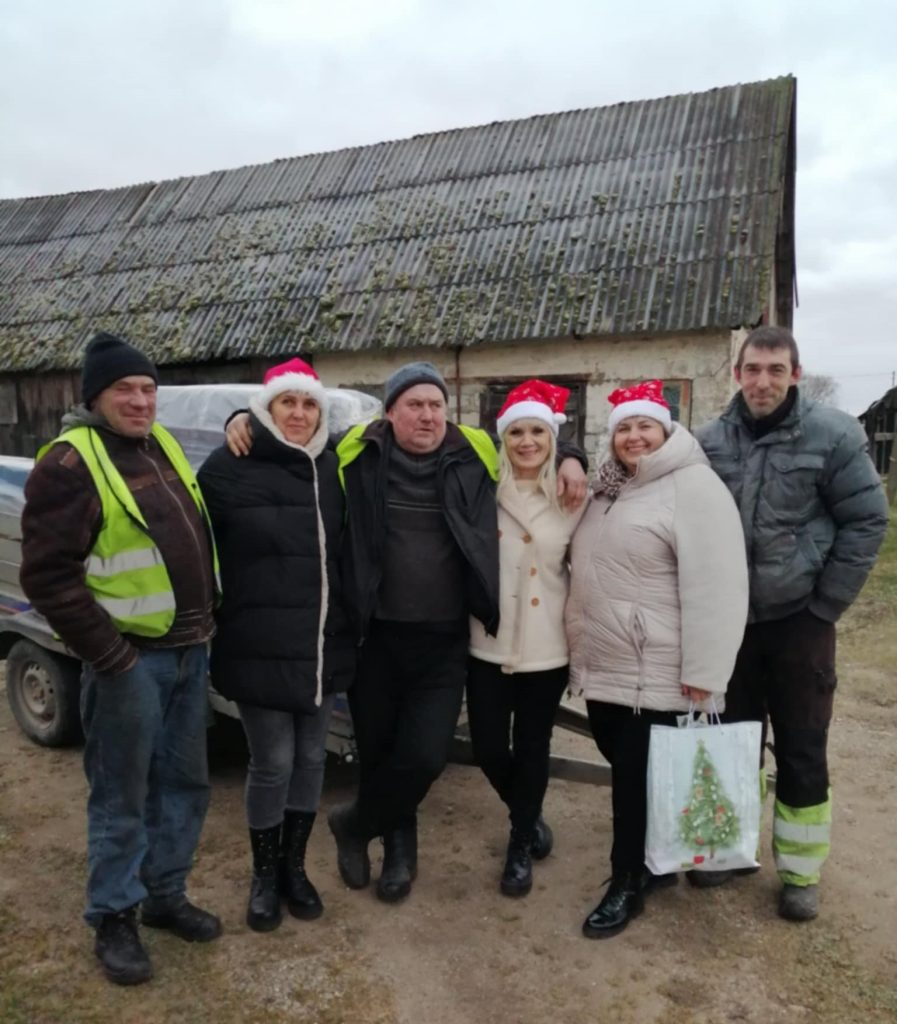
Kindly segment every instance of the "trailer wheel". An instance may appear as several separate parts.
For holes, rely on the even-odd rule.
[[[80,663],[74,660],[48,651],[25,639],[16,641],[6,658],[6,686],[9,705],[18,724],[26,736],[42,746],[55,747],[77,744],[83,737],[80,718]]]

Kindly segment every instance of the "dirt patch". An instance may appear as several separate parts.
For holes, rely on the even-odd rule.
[[[420,876],[409,901],[397,907],[383,906],[371,892],[350,892],[338,880],[331,837],[320,822],[310,844],[310,872],[321,890],[327,913],[316,923],[287,919],[279,931],[259,937],[243,924],[249,861],[241,803],[245,754],[238,730],[225,729],[214,744],[212,805],[191,884],[191,895],[223,916],[226,935],[211,946],[188,946],[165,934],[145,932],[157,973],[154,982],[133,991],[117,989],[103,981],[91,955],[91,935],[80,921],[85,869],[84,784],[79,750],[48,751],[21,737],[3,700],[0,713],[0,1017],[3,1024],[143,1024],[147,1022],[359,1024],[472,1024],[486,1019],[511,1024],[618,1022],[622,1024],[757,1024],[893,1022],[897,1017],[897,946],[894,929],[897,883],[897,539],[892,525],[888,552],[841,633],[839,691],[830,747],[835,801],[834,851],[824,875],[821,918],[807,925],[788,924],[774,913],[778,883],[767,856],[760,873],[717,890],[697,891],[684,884],[652,896],[644,915],[617,939],[592,943],[580,937],[580,921],[600,896],[610,845],[610,809],[608,789],[553,780],[545,806],[556,833],[556,853],[536,867],[536,885],[526,900],[510,901],[496,891],[506,836],[502,808],[476,769],[451,765],[426,801],[421,817]],[[325,809],[351,791],[351,771],[335,765],[327,777]],[[589,741],[564,736],[564,752],[593,757]],[[770,836],[771,799],[767,804],[764,845]]]

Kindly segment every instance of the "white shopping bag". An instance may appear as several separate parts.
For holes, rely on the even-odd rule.
[[[646,865],[654,875],[693,870],[719,871],[757,866],[756,855],[758,846],[761,809],[759,777],[761,726],[759,722],[708,724],[688,719],[684,727],[651,726],[648,766]]]

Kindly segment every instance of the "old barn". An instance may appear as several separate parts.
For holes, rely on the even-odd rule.
[[[81,351],[94,330],[104,328],[123,334],[154,358],[167,382],[254,380],[271,364],[298,352],[313,362],[326,383],[375,391],[401,362],[425,357],[438,365],[450,383],[453,416],[488,425],[509,386],[535,373],[567,385],[573,392],[571,432],[593,452],[601,439],[610,389],[637,378],[663,377],[678,418],[697,424],[718,411],[731,393],[731,357],[745,330],[761,322],[791,324],[794,292],[795,79],[784,78],[703,92],[514,120],[132,187],[0,202],[0,449],[27,455],[57,431],[61,414],[77,397]]]

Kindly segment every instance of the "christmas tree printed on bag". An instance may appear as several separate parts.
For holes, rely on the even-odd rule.
[[[708,857],[713,858],[717,850],[732,845],[739,836],[739,821],[732,804],[724,791],[714,766],[702,741],[699,741],[694,761],[690,801],[680,815],[680,834],[686,845],[697,851],[692,861],[698,865]]]

